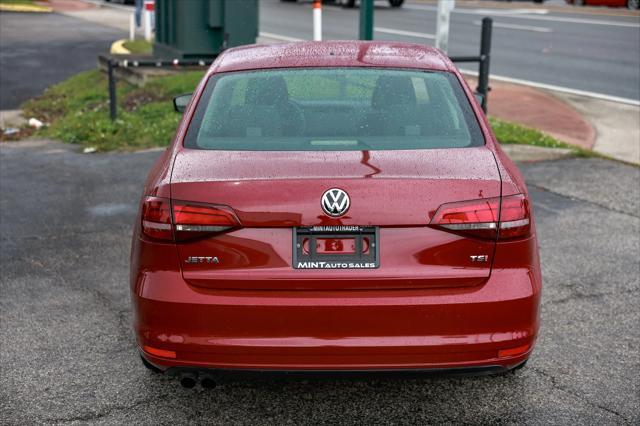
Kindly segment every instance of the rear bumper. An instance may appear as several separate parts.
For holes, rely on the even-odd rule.
[[[208,290],[192,287],[185,283],[179,272],[156,271],[139,274],[133,288],[134,326],[139,346],[174,352],[176,357],[158,356],[141,349],[142,356],[162,370],[174,368],[275,370],[296,371],[320,370],[339,371],[368,370],[420,370],[474,368],[509,369],[525,361],[531,352],[537,334],[540,283],[532,282],[538,275],[525,268],[495,270],[484,285],[472,288],[360,291],[254,291]]]
[[[502,374],[515,369],[525,364],[526,360],[518,364],[507,367],[496,365],[488,365],[472,367],[452,368],[412,369],[395,369],[373,370],[358,369],[348,370],[281,370],[241,369],[218,369],[191,367],[171,367],[163,372],[168,375],[181,377],[188,374],[197,377],[210,377],[217,381],[247,379],[318,379],[327,378],[331,379],[354,378],[413,378],[446,376],[447,377],[463,377]]]

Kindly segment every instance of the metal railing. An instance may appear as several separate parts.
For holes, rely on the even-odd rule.
[[[490,62],[492,27],[492,18],[486,17],[482,19],[482,25],[480,45],[480,52],[479,56],[453,56],[449,58],[454,62],[478,62],[479,64],[477,92],[482,96],[482,100],[481,105],[484,112],[487,113],[488,94],[490,90],[489,83]]]
[[[117,60],[111,56],[101,55],[100,59],[106,62],[107,66],[109,101],[109,108],[111,121],[117,119],[117,98],[116,89],[115,70],[118,68],[145,68],[188,67],[208,67],[213,63],[213,59],[209,60],[181,60],[175,59],[171,60],[149,59],[140,60],[132,59]]]

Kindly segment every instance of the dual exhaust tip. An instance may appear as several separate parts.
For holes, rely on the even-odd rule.
[[[209,375],[203,375],[200,377],[194,373],[185,373],[180,376],[180,384],[185,388],[194,388],[198,382],[198,378],[200,381],[200,385],[205,389],[214,389],[217,384],[213,377]]]

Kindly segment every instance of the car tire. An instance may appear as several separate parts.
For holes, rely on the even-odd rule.
[[[295,2],[298,0],[281,0],[281,2]]]
[[[163,372],[161,370],[150,363],[141,355],[140,356],[141,360],[145,368],[146,368],[156,374]]]
[[[585,6],[586,3],[585,0],[574,0],[574,5],[577,6]]]
[[[341,0],[340,2],[342,7],[345,8],[354,8],[355,6],[355,0]]]
[[[640,0],[627,0],[627,8],[631,10],[638,9],[640,9]]]
[[[404,1],[405,0],[389,0],[389,3],[392,8],[397,8],[401,7]]]

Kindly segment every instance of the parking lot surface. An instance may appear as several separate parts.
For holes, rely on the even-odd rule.
[[[263,380],[227,380],[214,390],[182,389],[177,380],[153,374],[143,368],[137,356],[130,321],[128,278],[129,240],[144,177],[159,151],[86,155],[75,153],[72,146],[44,141],[0,144],[0,368],[0,418],[6,425],[40,422],[121,424],[126,423],[165,424],[200,423],[239,424],[330,423],[542,423],[633,424],[640,422],[640,313],[639,304],[640,270],[640,168],[600,159],[569,159],[521,165],[533,198],[540,242],[544,283],[541,333],[532,358],[525,369],[502,376],[468,378]]]
[[[19,13],[0,13],[0,110],[15,109],[23,102],[30,98],[41,94],[48,86],[61,81],[79,72],[96,68],[98,54],[108,52],[113,41],[124,36],[126,32],[74,18],[54,13],[49,14]]]

